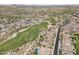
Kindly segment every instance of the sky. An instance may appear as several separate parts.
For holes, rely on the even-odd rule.
[[[0,4],[20,4],[33,5],[58,5],[61,4],[59,5],[65,4],[63,5],[72,4],[79,4],[79,0],[0,0]]]

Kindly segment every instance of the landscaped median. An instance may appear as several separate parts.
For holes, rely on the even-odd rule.
[[[42,22],[42,23],[34,25],[30,27],[24,31],[23,32],[19,32],[16,36],[17,37],[12,38],[1,44],[0,45],[0,54],[4,54],[3,53],[14,49],[18,47],[19,47],[25,43],[27,43],[34,40],[38,38],[40,31],[45,30],[47,27],[48,29],[48,22]]]

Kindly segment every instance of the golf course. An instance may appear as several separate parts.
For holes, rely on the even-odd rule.
[[[41,22],[43,23],[33,25],[29,27],[29,28],[22,32],[20,32],[14,37],[8,40],[1,44],[0,45],[0,54],[5,53],[3,52],[8,52],[9,51],[17,48],[21,46],[26,43],[30,42],[38,38],[40,31],[41,31],[47,28],[48,26],[48,22]]]

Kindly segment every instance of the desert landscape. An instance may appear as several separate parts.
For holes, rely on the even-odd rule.
[[[73,5],[65,6],[51,6],[53,5],[49,6],[37,6],[33,5],[35,6],[23,5],[0,5],[0,55],[79,55],[79,5],[77,5],[71,6]]]

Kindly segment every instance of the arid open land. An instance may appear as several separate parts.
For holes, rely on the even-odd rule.
[[[79,5],[75,6],[35,6],[19,5],[0,5],[0,55],[79,55]]]

